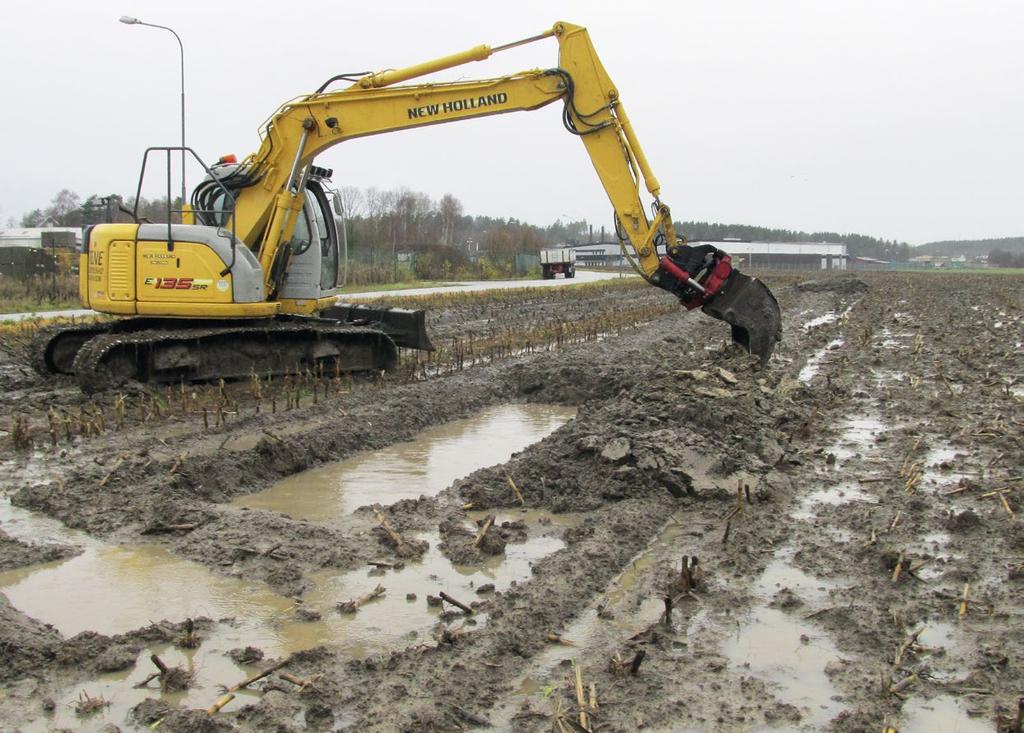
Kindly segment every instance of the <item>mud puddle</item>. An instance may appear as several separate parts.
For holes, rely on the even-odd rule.
[[[479,523],[491,514],[495,516],[494,522],[495,526],[499,526],[506,522],[522,522],[526,524],[530,534],[559,534],[566,529],[580,525],[584,518],[584,514],[573,512],[557,513],[542,509],[528,508],[523,508],[516,510],[471,510],[466,512],[467,519],[478,526],[469,526],[473,531],[477,530]]]
[[[895,332],[891,329],[887,327],[883,327],[880,333],[881,340],[879,344],[883,349],[899,349],[904,346],[905,340],[913,336],[913,333],[909,331],[901,331]]]
[[[804,323],[803,326],[805,332],[817,327],[835,322],[839,319],[839,315],[833,311],[829,311]]]
[[[17,729],[26,733],[41,733],[57,730],[71,730],[102,733],[113,730],[147,730],[146,726],[135,726],[128,723],[130,710],[147,698],[155,698],[176,707],[208,708],[221,696],[220,686],[229,686],[249,676],[256,667],[242,667],[231,660],[227,653],[230,648],[223,639],[205,640],[199,650],[178,649],[168,644],[154,645],[140,652],[133,668],[119,672],[104,674],[89,682],[70,686],[54,698],[55,706],[52,712],[33,719]],[[155,667],[150,662],[150,654],[156,654],[170,667],[181,667],[192,675],[191,687],[186,691],[162,692],[157,682],[152,682],[145,688],[135,689]],[[80,716],[75,710],[83,695],[101,699],[106,704],[91,714]],[[236,699],[228,705],[236,707],[258,701],[259,691],[244,689],[236,692]]]
[[[808,383],[815,377],[820,370],[821,365],[828,353],[843,346],[846,342],[841,338],[836,338],[831,341],[812,355],[798,373],[797,380],[804,383]]]
[[[949,551],[948,547],[952,540],[952,536],[948,532],[942,531],[937,531],[924,534],[919,541],[911,545],[912,551],[930,559],[927,563],[915,571],[918,577],[927,581],[937,580],[944,574],[947,565],[952,561],[961,557]]]
[[[833,486],[817,490],[804,497],[799,506],[791,515],[794,519],[803,520],[812,519],[816,514],[818,508],[824,505],[837,506],[854,502],[879,503],[876,497],[860,488],[857,484],[850,482],[843,482]]]
[[[0,487],[0,497],[16,491],[19,486],[45,484],[54,480],[53,462],[54,458],[54,452],[37,448],[22,454],[13,452],[0,458],[0,475],[6,479]],[[66,457],[69,461],[81,456],[81,450],[77,447],[61,449],[61,457]]]
[[[403,499],[415,499],[422,495],[434,496],[457,479],[484,467],[505,462],[515,453],[547,436],[576,416],[576,408],[542,404],[506,404],[486,409],[474,417],[455,421],[422,431],[413,441],[393,445],[383,450],[362,454],[291,476],[263,491],[236,499],[231,505],[284,512],[297,519],[324,521],[350,513],[359,507],[375,503],[390,504]]]
[[[0,572],[0,589],[20,611],[58,629],[66,638],[86,630],[112,635],[142,628],[155,621],[205,617],[219,621],[203,633],[198,650],[177,650],[163,643],[141,651],[135,667],[120,673],[103,675],[60,691],[53,714],[32,722],[25,730],[48,730],[54,725],[98,731],[105,723],[123,724],[128,709],[147,697],[158,696],[175,705],[207,707],[219,697],[218,685],[230,685],[251,673],[225,656],[228,651],[253,645],[271,660],[322,644],[356,659],[421,643],[434,643],[431,633],[442,620],[453,630],[477,628],[487,623],[486,611],[443,619],[440,608],[428,606],[427,597],[443,591],[468,605],[530,578],[534,561],[565,547],[560,538],[541,533],[544,527],[557,526],[556,519],[535,510],[529,517],[517,516],[538,532],[522,543],[508,543],[504,552],[474,566],[454,565],[440,553],[438,532],[419,535],[431,546],[422,558],[386,572],[368,567],[341,574],[322,571],[308,576],[317,586],[301,601],[280,596],[266,585],[218,575],[157,545],[113,546],[85,538],[83,553],[71,559]],[[4,503],[0,518],[20,535],[69,542],[80,537],[56,522]],[[151,669],[149,654],[158,653],[165,662],[196,672],[189,691],[165,696],[152,684],[149,690],[133,688]],[[82,691],[110,703],[84,721],[78,718],[74,705]],[[353,613],[341,613],[337,605],[368,596],[379,588],[384,590]],[[476,593],[486,583],[494,587],[490,592]],[[233,708],[245,703],[244,695],[231,704]],[[298,614],[300,605],[306,612],[305,621]]]
[[[963,646],[964,641],[962,629],[952,622],[930,619],[921,625],[921,632],[918,636],[917,660],[926,667],[929,678],[941,684],[953,684],[968,677],[969,671]]]
[[[306,596],[304,605],[321,613],[322,619],[314,623],[294,622],[283,626],[284,633],[317,638],[316,643],[335,646],[358,658],[421,642],[434,643],[431,632],[441,618],[441,608],[428,606],[427,595],[438,596],[442,591],[467,605],[485,599],[531,577],[533,562],[565,547],[560,539],[548,536],[530,538],[522,543],[506,545],[504,555],[492,556],[480,565],[465,566],[451,563],[439,550],[440,538],[436,532],[416,536],[431,545],[421,560],[382,573],[371,568],[361,569],[339,576],[324,571],[308,576],[318,587]],[[456,616],[450,620],[452,629],[480,627],[487,622],[487,612],[476,612],[471,616]],[[338,613],[337,604],[369,596],[380,588],[384,589],[380,595],[359,608],[355,614]],[[494,589],[481,594],[477,592],[484,585],[492,585]]]
[[[0,589],[17,609],[55,628],[67,637],[88,630],[110,635],[127,632],[165,619],[179,621],[189,617],[242,618],[239,622],[220,623],[204,634],[198,650],[179,650],[162,643],[143,648],[134,667],[71,686],[53,697],[57,704],[52,713],[35,719],[20,728],[28,732],[54,729],[99,730],[108,723],[122,725],[129,709],[147,697],[159,697],[172,704],[208,707],[219,697],[217,685],[231,685],[249,674],[224,655],[230,649],[252,645],[264,648],[270,656],[293,651],[275,626],[276,618],[285,616],[294,603],[263,586],[215,575],[203,566],[177,557],[157,546],[110,546],[94,541],[83,543],[84,553],[71,559],[0,572]],[[148,689],[133,688],[154,668],[148,659],[155,652],[170,666],[179,665],[195,673],[189,691],[163,694],[155,683]],[[35,527],[64,542],[76,538],[78,533],[49,526],[52,521],[25,512],[10,524],[23,532]],[[81,719],[74,708],[82,693],[110,704]]]
[[[879,416],[871,414],[865,414],[845,421],[840,427],[842,437],[828,450],[840,461],[845,461],[871,450],[874,446],[878,435],[886,430],[887,426]]]
[[[819,316],[804,322],[802,326],[806,332],[818,327],[836,322],[844,322],[851,312],[853,305],[850,305],[841,312],[832,311],[828,311]]]
[[[902,715],[903,724],[899,726],[901,733],[988,733],[992,731],[991,723],[983,717],[972,718],[963,704],[954,697],[947,695],[943,695],[927,700],[913,698],[903,706]]]
[[[163,619],[174,620],[202,616],[216,619],[231,616],[266,619],[290,607],[291,601],[272,592],[265,586],[217,575],[201,565],[181,558],[159,546],[107,546],[95,544],[87,547],[81,555],[62,561],[16,569],[0,573],[0,589],[18,609],[30,616],[53,625],[67,637],[89,629],[104,634],[123,633]]]
[[[727,641],[723,650],[734,666],[742,668],[771,684],[777,697],[782,701],[798,708],[802,716],[802,725],[796,730],[823,730],[827,724],[843,707],[834,698],[839,694],[825,673],[826,664],[839,658],[839,651],[829,638],[821,632],[783,612],[763,605],[756,609],[734,637]],[[793,727],[779,728],[765,727],[756,729],[764,732],[793,730]]]
[[[834,699],[840,694],[825,673],[826,664],[839,659],[840,653],[828,635],[800,617],[772,606],[785,608],[792,604],[787,600],[795,595],[803,602],[796,604],[800,610],[821,602],[836,584],[818,579],[793,566],[789,560],[790,548],[784,548],[777,553],[755,584],[754,593],[762,599],[723,646],[723,652],[733,666],[747,671],[771,685],[778,699],[799,709],[801,716],[801,726],[781,728],[767,727],[756,728],[759,732],[770,733],[794,730],[822,730],[832,718],[841,711],[842,705]]]
[[[97,545],[98,542],[85,533],[68,528],[59,521],[13,505],[9,496],[0,494],[0,528],[10,536],[23,542],[35,544],[66,544],[84,547]]]
[[[923,467],[922,483],[934,490],[942,490],[959,484],[961,480],[969,475],[968,471],[962,470],[964,459],[968,458],[964,451],[955,448],[948,444],[940,443],[930,449],[923,460]]]

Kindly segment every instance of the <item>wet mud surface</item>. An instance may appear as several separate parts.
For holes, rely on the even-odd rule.
[[[4,500],[0,507],[0,720],[4,729],[143,730],[160,720],[159,730],[545,731],[578,725],[577,669],[588,726],[605,731],[865,731],[891,724],[903,732],[1010,730],[1024,686],[1024,444],[1024,279],[1012,277],[869,273],[853,278],[766,276],[784,311],[784,340],[767,368],[727,345],[728,327],[696,314],[669,313],[668,295],[615,284],[570,301],[561,292],[440,302],[430,313],[434,341],[505,339],[500,349],[466,351],[462,368],[414,368],[406,379],[243,384],[83,397],[69,381],[41,381],[26,368],[16,338],[5,344],[0,365]],[[406,449],[410,466],[439,466],[434,479],[413,471],[380,472],[363,484],[338,481],[336,473]],[[548,416],[519,444],[492,422],[501,410]],[[592,317],[593,336],[562,340],[564,322]],[[284,664],[226,699],[220,688]],[[541,324],[549,338],[524,347],[518,336]],[[29,427],[33,448],[15,448],[17,419]],[[156,669],[153,653],[171,670],[136,689]],[[613,320],[624,309],[634,309],[629,325]]]

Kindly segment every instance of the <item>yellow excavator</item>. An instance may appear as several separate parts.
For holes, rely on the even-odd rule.
[[[190,148],[148,148],[144,157],[139,192],[150,156],[166,157],[169,202],[171,154],[191,154],[207,173],[180,212],[183,223],[109,223],[87,229],[80,258],[80,296],[87,308],[124,317],[106,323],[59,328],[41,335],[34,346],[34,361],[39,371],[74,374],[87,391],[122,380],[169,382],[230,378],[326,366],[333,371],[381,370],[395,366],[398,347],[430,349],[422,312],[340,305],[336,293],[345,259],[345,229],[340,199],[330,188],[331,171],[313,164],[317,156],[331,146],[354,138],[517,111],[534,110],[560,100],[564,127],[583,142],[614,209],[614,222],[624,253],[647,281],[676,295],[687,309],[697,308],[731,325],[733,339],[766,362],[781,334],[781,317],[774,296],[761,282],[734,269],[728,254],[711,246],[691,247],[675,231],[669,207],[660,199],[660,186],[642,150],[618,93],[582,27],[560,21],[544,33],[494,48],[484,45],[404,69],[337,75],[311,93],[283,104],[262,128],[260,149],[240,162],[228,155],[209,168]],[[493,53],[552,37],[559,45],[558,67],[481,80],[402,85],[409,80],[490,57]],[[652,197],[648,213],[641,187]]]

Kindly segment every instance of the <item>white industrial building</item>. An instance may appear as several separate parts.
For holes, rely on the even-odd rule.
[[[689,243],[694,246],[712,245],[730,253],[737,264],[748,269],[758,269],[843,270],[847,269],[848,256],[846,244],[822,242],[763,242],[727,240],[723,241],[694,241]],[[622,256],[619,242],[599,242],[574,246],[579,266],[606,266],[615,267],[627,264]],[[664,249],[659,247],[659,255],[664,253]]]
[[[58,236],[58,240],[70,242],[73,235],[75,247],[81,245],[82,239],[82,229],[78,227],[58,227],[10,228],[0,229],[0,247],[15,247],[42,248],[43,233],[62,233],[64,236]]]
[[[701,241],[689,242],[693,246],[710,244],[729,252],[735,262],[750,269],[802,269],[843,270],[847,269],[848,256],[846,244],[823,242],[775,242],[731,241]]]

